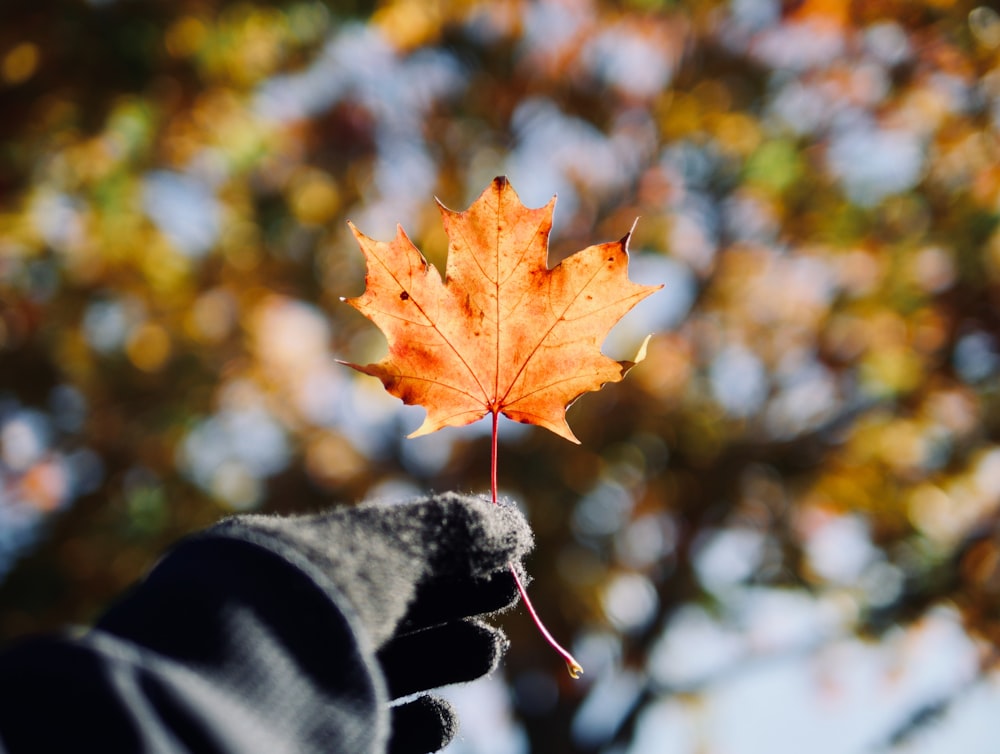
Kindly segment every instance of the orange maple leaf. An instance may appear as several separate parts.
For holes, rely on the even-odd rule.
[[[566,408],[582,394],[621,380],[629,369],[644,357],[645,343],[634,361],[615,361],[599,350],[608,332],[635,304],[663,286],[636,285],[627,275],[629,233],[619,241],[587,247],[549,270],[547,256],[555,199],[537,210],[525,207],[505,177],[498,177],[465,212],[455,212],[438,203],[449,242],[445,280],[425,259],[399,226],[392,242],[376,241],[350,226],[367,260],[366,289],[362,296],[346,300],[379,327],[388,340],[389,354],[375,365],[344,364],[380,379],[389,393],[427,410],[425,421],[410,437],[427,434],[447,426],[462,426],[490,414],[544,427],[573,442],[579,442],[565,421]]]

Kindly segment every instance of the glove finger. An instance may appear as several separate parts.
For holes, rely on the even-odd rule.
[[[468,617],[499,612],[514,605],[518,598],[517,588],[509,569],[493,573],[489,578],[477,580],[442,578],[421,584],[418,588],[416,596],[401,624],[399,633],[406,633]]]
[[[474,620],[463,620],[395,638],[378,652],[378,658],[386,678],[390,699],[396,698],[454,683],[470,681],[494,671],[510,643],[501,630]]]
[[[456,734],[458,727],[458,721],[453,707],[446,701],[440,698],[426,695],[407,703],[390,708],[391,720],[391,733],[388,748],[388,754],[428,754],[446,746]]]
[[[448,492],[431,497],[393,506],[372,503],[358,506],[350,514],[365,533],[380,531],[391,540],[396,548],[410,553],[428,564],[425,579],[445,576],[481,578],[505,568],[507,563],[520,561],[534,546],[533,534],[525,518],[513,504],[494,505],[483,498]]]

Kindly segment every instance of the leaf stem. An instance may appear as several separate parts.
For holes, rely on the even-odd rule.
[[[509,569],[514,579],[521,597],[531,616],[538,630],[550,645],[564,660],[571,678],[578,679],[583,672],[583,668],[573,656],[555,640],[539,617],[516,570],[514,563],[508,563]]]
[[[569,675],[576,680],[584,672],[582,667],[570,653],[558,643],[545,626],[534,607],[528,595],[525,587],[513,563],[507,563],[521,598],[538,630],[550,645],[565,661]],[[497,479],[498,412],[493,410],[492,415],[491,458],[491,495],[493,504],[498,504]]]
[[[498,436],[498,413],[495,409],[492,413],[491,456],[491,496],[493,504],[498,504],[497,476]]]

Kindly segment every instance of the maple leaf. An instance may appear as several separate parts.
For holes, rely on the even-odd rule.
[[[381,380],[386,390],[409,404],[420,404],[428,411],[424,422],[410,437],[473,422],[490,413],[546,428],[573,442],[579,442],[565,420],[566,409],[580,395],[621,379],[644,356],[645,343],[634,361],[617,361],[601,353],[601,346],[610,329],[638,302],[663,286],[636,285],[627,275],[629,233],[619,241],[587,247],[549,270],[546,259],[556,197],[541,209],[525,208],[505,177],[498,177],[465,212],[453,212],[438,202],[449,243],[445,279],[428,263],[399,226],[392,242],[376,241],[350,226],[367,260],[366,289],[362,296],[346,300],[379,327],[388,340],[388,355],[378,363],[365,365],[341,362]]]

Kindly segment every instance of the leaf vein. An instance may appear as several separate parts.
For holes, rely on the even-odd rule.
[[[475,371],[458,349],[438,326],[421,305],[418,298],[411,293],[409,299],[425,318],[431,323],[430,325],[439,335],[442,341],[449,347],[483,392],[483,398],[487,397],[486,392]],[[375,257],[388,273],[391,278],[400,286],[401,290],[407,290],[406,286],[402,284],[386,261],[376,254]]]

